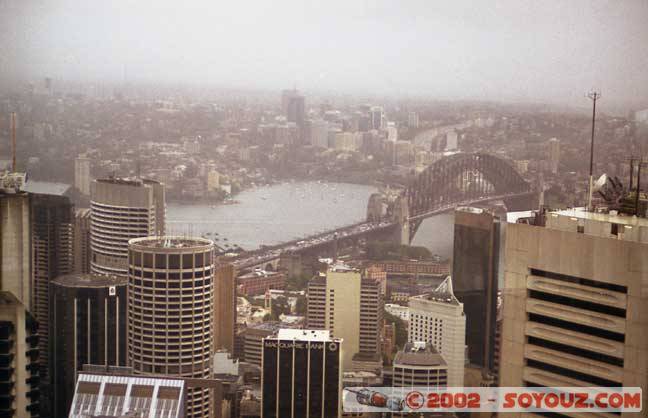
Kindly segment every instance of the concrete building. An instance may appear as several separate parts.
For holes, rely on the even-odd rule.
[[[305,98],[295,89],[291,90],[284,90],[282,93],[282,112],[288,122],[294,122],[300,129],[304,129],[305,115]]]
[[[466,340],[468,359],[471,364],[480,367],[488,374],[493,368],[496,326],[499,267],[502,236],[499,218],[490,212],[483,209],[468,207],[463,207],[455,210],[454,240],[452,281],[454,295],[462,303],[466,317]]]
[[[90,273],[90,261],[91,257],[90,240],[91,214],[91,210],[87,208],[82,209],[76,209],[74,215],[74,232],[73,234],[74,238],[73,251],[74,255],[73,260],[73,272],[78,273]]]
[[[432,344],[424,342],[408,342],[403,349],[396,354],[393,361],[393,366],[392,387],[425,387],[432,388],[448,386],[448,367],[445,361]]]
[[[341,395],[342,370],[340,363],[343,350],[343,340],[331,337],[328,331],[281,329],[276,335],[263,339],[262,382],[262,403],[261,418],[299,418],[303,417],[320,418],[339,418],[342,412]]]
[[[236,282],[237,282],[238,294],[248,296],[255,296],[265,294],[266,291],[272,289],[284,289],[285,285],[285,274],[281,272],[276,272],[261,270],[256,270],[237,277]]]
[[[128,253],[128,240],[135,238],[157,235],[164,235],[165,227],[165,196],[164,185],[155,181],[138,179],[107,178],[92,181],[91,212],[91,269],[92,273],[127,275],[128,271],[127,257]]]
[[[408,336],[408,342],[424,341],[432,344],[438,352],[442,355],[448,366],[448,386],[463,386],[465,354],[466,317],[463,310],[463,306],[453,294],[452,281],[450,276],[439,285],[435,291],[428,294],[409,298],[410,318]]]
[[[445,150],[448,151],[454,151],[458,149],[458,134],[453,130],[446,133],[446,145]]]
[[[129,241],[128,326],[128,363],[138,375],[164,375],[191,378],[209,378],[211,374],[211,364],[214,353],[214,245],[212,241],[200,238],[193,238],[160,236],[134,239]],[[189,390],[187,405],[187,416],[193,418],[209,418],[214,412],[214,401],[209,388],[194,388]]]
[[[89,196],[91,191],[91,179],[90,170],[91,160],[84,154],[80,154],[75,160],[75,175],[74,179],[75,183],[75,188],[81,192],[84,196]]]
[[[214,343],[216,349],[226,349],[231,355],[234,351],[234,346],[236,315],[236,288],[235,269],[233,265],[229,263],[222,263],[218,262],[215,266],[214,287]]]
[[[0,290],[10,292],[24,305],[27,310],[31,310],[31,291],[32,269],[31,257],[32,253],[31,240],[31,216],[30,197],[28,193],[20,191],[14,192],[8,192],[0,185]]]
[[[551,138],[548,142],[548,158],[551,174],[557,174],[560,160],[560,141],[556,138]]]
[[[310,123],[309,138],[310,136],[310,144],[317,147],[322,148],[328,148],[328,137],[329,125],[327,121],[321,120],[312,120]]]
[[[385,304],[385,311],[392,315],[397,317],[406,322],[408,322],[410,317],[409,307],[401,305],[393,304]]]
[[[72,403],[77,373],[81,371],[84,364],[102,364],[108,366],[126,366],[127,355],[126,350],[127,344],[126,325],[127,321],[126,298],[127,278],[120,276],[113,276],[90,274],[74,274],[61,276],[51,282],[51,308],[49,325],[50,343],[50,359],[49,372],[51,380],[51,401],[53,416],[60,417],[66,416]]]
[[[385,117],[385,113],[383,107],[379,106],[373,106],[370,110],[370,129],[376,130],[380,130],[385,128],[386,124]]]
[[[648,219],[623,215],[587,212],[578,210],[566,210],[546,214],[546,227],[524,224],[508,224],[505,252],[505,287],[503,293],[502,361],[500,367],[500,386],[622,386],[648,388],[648,332],[648,295],[645,290],[648,277]],[[623,413],[622,417],[644,416],[640,414]],[[642,408],[646,411],[647,403],[644,396]],[[562,413],[570,417],[578,414]]]
[[[384,305],[380,282],[361,277],[360,272],[343,265],[333,265],[327,272],[325,277],[320,276],[311,280],[308,286],[307,321],[307,328],[314,329],[322,329],[330,331],[332,337],[343,339],[345,348],[342,357],[342,371],[350,371],[364,369],[370,369],[381,366],[381,340]]]
[[[411,128],[418,128],[419,126],[419,114],[416,112],[410,111],[408,114],[408,127]]]
[[[262,364],[262,357],[263,339],[273,335],[282,327],[280,323],[274,322],[264,322],[246,328],[242,333],[243,347],[242,351],[243,355],[243,360],[246,362],[260,367]]]
[[[42,412],[40,406],[40,383],[39,372],[40,368],[38,344],[38,325],[23,303],[10,292],[2,290],[0,294],[0,397],[0,416],[14,418],[23,418],[40,417]]]

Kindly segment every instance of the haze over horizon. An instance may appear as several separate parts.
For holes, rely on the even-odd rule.
[[[554,1],[502,0],[490,2],[377,1],[279,2],[241,1],[232,2],[147,0],[104,2],[7,0],[0,21],[0,41],[7,51],[0,56],[0,69],[6,76],[37,79],[47,77],[85,81],[102,80],[140,82],[184,82],[225,87],[276,89],[295,87],[305,90],[433,97],[441,99],[513,100],[583,105],[583,94],[593,86],[602,91],[607,103],[617,106],[634,106],[648,101],[648,2],[640,0],[610,1],[596,0]]]

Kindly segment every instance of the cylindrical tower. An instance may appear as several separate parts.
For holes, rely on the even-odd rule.
[[[91,274],[72,274],[58,277],[51,282],[50,305],[50,371],[53,397],[51,401],[54,416],[67,416],[73,397],[77,372],[81,371],[83,365],[88,364],[112,366],[126,366],[126,301],[127,278],[122,276],[114,276]]]
[[[214,323],[214,275],[213,242],[208,239],[165,236],[133,239],[129,241],[128,326],[128,352],[129,364],[137,374],[158,374],[184,377],[209,378],[212,358],[215,350],[213,337]],[[190,389],[187,401],[187,417],[209,417],[213,407],[209,389]]]
[[[165,210],[164,185],[156,181],[139,179],[108,178],[95,180],[92,184],[90,241],[91,249],[91,271],[95,273],[108,274],[127,275],[127,265],[128,243],[130,239],[164,234]]]

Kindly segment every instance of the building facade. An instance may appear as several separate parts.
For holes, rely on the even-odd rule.
[[[507,224],[505,283],[503,294],[502,359],[500,366],[500,386],[611,386],[648,387],[648,334],[645,329],[648,322],[648,297],[645,290],[648,282],[648,222],[646,218],[571,210],[548,213],[545,227],[525,224]],[[642,408],[646,410],[647,404],[644,396]],[[640,416],[625,413],[620,416]]]
[[[90,261],[91,257],[90,240],[91,210],[87,208],[84,208],[75,210],[74,217],[74,246],[74,265],[73,269],[74,273],[90,273]]]
[[[133,179],[109,178],[92,181],[90,242],[91,250],[91,269],[92,273],[127,275],[128,271],[127,259],[128,255],[128,240],[135,238],[165,234],[165,194],[163,184],[151,180]]]
[[[53,416],[62,417],[68,413],[74,393],[76,375],[85,364],[101,364],[107,366],[127,366],[127,337],[126,333],[127,313],[127,278],[120,276],[113,276],[90,274],[72,274],[55,278],[51,283],[50,322],[50,367],[51,390],[50,394]]]
[[[342,371],[351,371],[354,367],[354,363],[381,362],[381,355],[382,345],[381,340],[384,306],[384,301],[380,283],[374,280],[363,278],[359,271],[340,265],[336,265],[328,269],[325,277],[318,277],[311,280],[308,286],[307,319],[307,328],[328,330],[333,338],[340,338],[344,340],[345,348],[342,358]]]
[[[393,366],[392,387],[424,387],[431,388],[444,387],[448,386],[448,368],[444,359],[430,343],[422,342],[408,342],[403,349],[396,354],[393,361]]]
[[[281,272],[276,272],[259,270],[238,276],[236,280],[239,294],[247,296],[255,296],[265,294],[268,290],[273,289],[280,290],[285,288],[285,274]]]
[[[263,339],[262,380],[262,401],[261,418],[336,418],[341,416],[341,385],[342,377],[341,363],[342,340],[330,337],[329,332],[321,330],[289,330],[281,329],[277,335]]]
[[[232,355],[234,351],[234,346],[236,315],[236,303],[237,305],[235,270],[234,266],[230,263],[217,262],[215,266],[214,285],[214,343],[216,349],[225,349]]]
[[[80,154],[75,160],[75,175],[74,180],[75,184],[75,188],[80,191],[82,195],[88,196],[90,195],[91,183],[91,177],[90,170],[91,160],[87,158],[85,154]]]
[[[408,333],[408,341],[412,343],[420,341],[431,343],[434,348],[441,354],[448,367],[448,386],[463,386],[465,354],[466,318],[464,314],[463,306],[453,294],[452,281],[449,276],[435,291],[427,294],[409,298],[410,318]]]
[[[211,361],[215,352],[214,341],[214,245],[212,241],[200,238],[170,237],[163,236],[133,239],[129,242],[128,321],[128,363],[138,375],[163,375],[193,378],[209,378],[211,374]],[[187,416],[191,418],[209,418],[214,412],[214,402],[209,388],[191,388],[189,392],[187,403]]]

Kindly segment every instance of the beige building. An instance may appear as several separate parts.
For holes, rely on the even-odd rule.
[[[90,170],[91,160],[84,154],[80,154],[75,160],[75,188],[79,190],[83,195],[88,196],[90,195],[91,181]]]
[[[74,220],[74,240],[73,249],[74,253],[73,266],[74,264],[73,271],[76,273],[90,273],[90,230],[91,212],[89,208],[75,209]]]
[[[500,386],[626,386],[648,388],[648,273],[648,220],[643,218],[569,210],[547,214],[545,227],[525,224],[509,224],[507,228],[500,380]],[[612,417],[612,414],[587,414],[588,417]],[[627,413],[622,417],[637,417],[646,415]],[[582,416],[563,412],[564,416]],[[643,411],[648,407],[644,396]]]
[[[20,192],[13,194],[5,194],[0,188],[0,290],[11,292],[27,309],[31,309],[31,249],[31,241],[30,200],[28,193]]]
[[[232,355],[234,348],[234,340],[236,316],[236,290],[235,267],[230,263],[217,263],[215,266],[214,289],[214,341],[216,349],[225,349]]]
[[[220,175],[218,171],[214,170],[210,170],[208,173],[207,178],[207,188],[208,192],[214,192],[220,190]]]
[[[156,235],[164,235],[165,227],[165,196],[164,185],[153,180],[112,178],[99,179],[92,182],[90,243],[91,247],[91,273],[127,275],[128,269],[127,261],[128,249],[128,243],[130,239]]]
[[[344,340],[342,356],[342,371],[348,371],[378,367],[382,364],[381,353],[381,339],[384,305],[380,282],[363,278],[360,272],[342,265],[335,265],[328,269],[325,277],[321,276],[313,279],[309,284],[308,289],[307,328],[329,330],[332,337]]]

